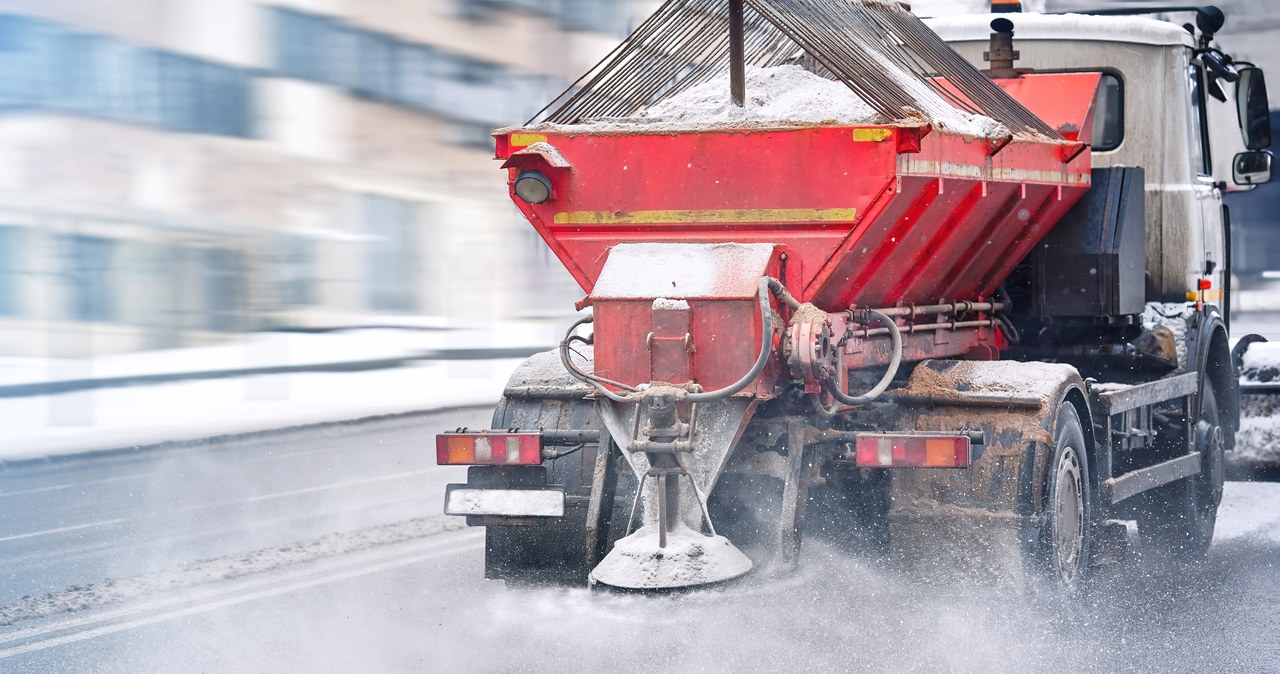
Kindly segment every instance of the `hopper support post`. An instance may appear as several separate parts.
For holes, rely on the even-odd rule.
[[[729,0],[729,14],[730,48],[729,54],[731,95],[734,103],[737,107],[745,107],[745,62],[743,5],[745,0]]]

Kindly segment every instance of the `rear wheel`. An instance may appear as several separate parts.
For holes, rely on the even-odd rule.
[[[588,508],[597,456],[601,451],[615,451],[592,404],[585,400],[521,398],[502,400],[494,414],[492,428],[549,429],[596,429],[603,439],[599,446],[590,444],[570,454],[544,463],[544,467],[529,467],[531,472],[545,471],[545,484],[563,486],[566,494],[565,517],[530,523],[524,526],[504,525],[486,527],[485,573],[488,578],[517,583],[585,585],[590,569],[601,557],[609,542],[609,524],[613,510],[613,494],[606,494],[599,537],[593,546],[588,540]]]
[[[1223,492],[1225,439],[1216,394],[1211,384],[1206,381],[1202,397],[1200,414],[1188,441],[1178,433],[1177,438],[1189,451],[1200,451],[1201,473],[1153,490],[1146,495],[1138,520],[1140,534],[1144,545],[1159,553],[1182,558],[1195,558],[1205,555],[1210,546],[1216,524],[1216,514]]]
[[[1056,413],[1053,454],[1048,468],[1046,496],[1043,521],[1040,533],[1040,559],[1050,580],[1071,592],[1080,587],[1087,578],[1093,540],[1091,489],[1083,429],[1077,410],[1070,402],[1062,402]]]

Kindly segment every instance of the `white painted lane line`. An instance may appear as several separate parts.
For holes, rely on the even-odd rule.
[[[184,521],[140,519],[134,522],[133,538],[113,540],[72,546],[68,545],[55,550],[39,550],[19,556],[5,559],[7,565],[34,563],[47,563],[71,557],[95,554],[127,546],[139,547],[162,542],[167,544],[214,540],[233,533],[246,536],[266,531],[273,526],[289,523],[299,523],[337,515],[348,515],[379,508],[402,505],[407,503],[420,504],[423,498],[421,492],[411,492],[402,497],[339,506],[281,517],[254,519],[251,526],[233,526],[209,527],[192,533],[174,534],[170,531],[181,528],[179,524],[185,525]],[[211,508],[201,507],[173,511],[173,514],[183,514]],[[226,507],[235,505],[240,502],[229,502],[215,507]],[[154,535],[148,536],[140,532],[157,531]],[[438,515],[438,511],[422,514]],[[377,526],[376,521],[365,526]]]
[[[405,472],[367,478],[349,480],[311,487],[249,497],[247,501],[252,502],[325,491],[388,481],[398,480],[421,476],[437,472],[436,469]]]
[[[0,537],[0,542],[5,542],[79,530],[84,529],[123,523],[129,521],[125,519],[111,519],[64,527],[8,536],[6,537]]]
[[[159,598],[148,602],[128,604],[116,609],[99,612],[46,625],[19,630],[0,636],[0,645],[12,643],[43,635],[110,621],[139,613],[144,613],[186,603],[216,598],[264,586],[278,585],[283,582],[300,580],[340,571],[355,566],[362,568],[372,562],[384,562],[429,554],[446,554],[473,550],[484,535],[483,531],[463,531],[440,540],[415,541],[408,550],[403,544],[395,544],[392,550],[369,550],[351,553],[338,559],[314,561],[306,564],[306,568],[283,572],[263,571],[261,577],[236,578],[232,587],[219,587],[168,597]]]
[[[154,473],[139,474],[120,476],[70,483],[59,484],[36,488],[14,491],[5,491],[0,488],[0,498],[56,491],[92,485],[131,480],[136,480],[151,477]]]
[[[15,656],[85,640],[117,632],[164,622],[275,596],[372,574],[442,557],[481,549],[483,545],[478,543],[449,550],[440,550],[321,577],[223,599],[172,611],[15,647],[0,651],[0,660]]]

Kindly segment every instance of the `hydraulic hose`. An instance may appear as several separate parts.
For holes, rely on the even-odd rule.
[[[887,328],[891,337],[893,353],[886,373],[874,387],[862,395],[856,396],[851,396],[840,390],[829,380],[824,382],[824,387],[833,398],[844,405],[862,405],[878,398],[888,387],[896,375],[902,360],[903,346],[901,334],[895,321],[879,311],[871,310],[865,310],[868,316],[875,319]]]
[[[587,315],[575,322],[569,329],[559,346],[559,355],[563,366],[571,375],[580,380],[591,385],[608,398],[616,402],[628,402],[627,397],[615,394],[603,385],[600,378],[593,374],[589,374],[579,369],[571,360],[569,356],[569,343],[574,331],[579,327],[593,322],[593,316]],[[609,382],[622,388],[632,388],[616,382]]]
[[[773,326],[773,314],[769,300],[769,295],[771,291],[778,296],[780,301],[788,304],[795,303],[792,308],[800,305],[776,279],[766,276],[761,279],[758,286],[758,294],[762,327],[761,332],[761,346],[756,360],[751,369],[742,377],[731,385],[714,391],[688,394],[686,401],[696,403],[720,400],[731,396],[742,390],[757,378],[767,364],[771,353]]]
[[[761,321],[761,346],[756,360],[750,370],[737,381],[723,388],[712,391],[687,394],[682,400],[693,403],[710,402],[724,399],[738,393],[752,383],[766,367],[772,350],[773,324],[773,314],[769,298],[770,293],[778,297],[779,301],[794,309],[800,304],[777,279],[764,276],[759,282],[757,295],[759,300]],[[574,331],[579,327],[593,322],[593,316],[585,316],[573,324],[560,344],[559,353],[562,364],[572,376],[595,387],[599,392],[615,402],[632,402],[635,398],[636,388],[582,371],[570,360],[568,347]],[[620,395],[609,390],[604,384],[610,385],[629,390],[628,394]]]

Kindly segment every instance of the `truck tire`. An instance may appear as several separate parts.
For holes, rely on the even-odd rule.
[[[1045,500],[1040,537],[1040,559],[1050,582],[1072,593],[1082,586],[1089,574],[1094,532],[1091,483],[1083,428],[1075,405],[1064,401],[1060,405],[1055,416],[1054,446],[1046,480]]]
[[[485,578],[502,580],[516,584],[585,585],[594,560],[599,560],[602,550],[587,550],[587,514],[597,453],[601,451],[616,451],[591,403],[585,400],[525,398],[517,399],[503,398],[495,411],[492,428],[551,429],[598,429],[604,439],[600,446],[586,445],[580,450],[545,463],[547,484],[564,486],[567,499],[564,517],[526,526],[486,526]],[[613,502],[612,494],[606,494],[605,520],[607,525]],[[608,526],[602,532],[600,549],[607,545]]]
[[[1199,417],[1189,440],[1179,438],[1188,451],[1201,451],[1201,472],[1194,476],[1165,485],[1148,493],[1138,513],[1138,527],[1143,544],[1157,553],[1177,558],[1194,559],[1206,554],[1211,544],[1216,524],[1216,514],[1223,492],[1225,441],[1217,395],[1211,383],[1207,380],[1203,390]]]

